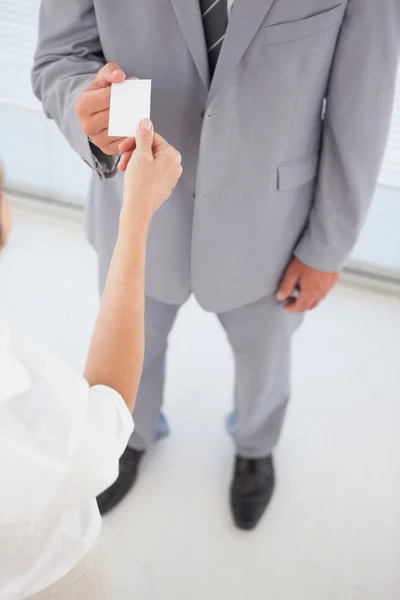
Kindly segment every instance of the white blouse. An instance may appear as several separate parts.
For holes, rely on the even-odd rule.
[[[99,386],[89,389],[86,381],[61,361],[28,345],[14,343],[4,329],[0,330],[0,600],[21,600],[47,588],[72,570],[93,546],[100,532],[101,522],[95,497],[114,482],[118,474],[119,459],[125,448],[133,429],[131,414],[119,394],[107,387]]]

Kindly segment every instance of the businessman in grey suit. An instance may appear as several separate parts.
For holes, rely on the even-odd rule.
[[[290,394],[290,343],[304,312],[316,307],[335,284],[339,271],[354,246],[372,198],[385,146],[391,114],[397,65],[400,17],[398,0],[121,0],[112,3],[105,0],[42,0],[39,37],[32,82],[48,116],[54,119],[73,148],[94,169],[87,218],[89,237],[99,256],[101,289],[104,285],[117,234],[122,195],[122,177],[126,156],[118,166],[121,151],[132,152],[133,141],[107,137],[110,85],[133,76],[153,79],[152,118],[158,131],[183,153],[184,175],[170,202],[155,216],[148,239],[146,306],[146,360],[135,414],[136,430],[121,461],[121,473],[116,483],[97,500],[103,514],[116,505],[134,484],[142,455],[167,425],[161,418],[167,339],[180,306],[194,293],[202,307],[217,314],[232,347],[236,366],[235,408],[227,424],[237,453],[230,495],[235,524],[242,529],[254,529],[268,504],[274,489],[273,451],[279,438]]]

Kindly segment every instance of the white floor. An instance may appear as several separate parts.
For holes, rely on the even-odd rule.
[[[284,434],[277,453],[279,484],[271,509],[259,529],[249,535],[237,531],[232,527],[226,499],[234,452],[223,428],[223,417],[230,405],[233,369],[229,348],[214,317],[201,311],[193,300],[183,308],[172,337],[166,403],[174,435],[155,449],[147,458],[137,489],[105,522],[104,535],[109,548],[118,600],[244,600],[398,600],[400,596],[400,300],[341,286],[307,321],[295,341],[294,394]],[[17,211],[17,228],[0,266],[0,316],[13,324],[16,332],[36,338],[81,369],[97,304],[95,256],[85,243],[80,226],[51,217]]]

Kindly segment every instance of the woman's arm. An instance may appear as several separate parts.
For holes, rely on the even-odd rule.
[[[124,200],[120,218],[120,229],[98,317],[91,342],[84,375],[90,386],[105,385],[119,392],[132,412],[134,405],[142,370],[144,350],[144,280],[146,244],[148,231],[153,214],[170,195],[182,172],[180,154],[159,136],[154,134],[151,122],[146,119],[139,128],[136,138],[136,148],[128,165],[125,178]]]

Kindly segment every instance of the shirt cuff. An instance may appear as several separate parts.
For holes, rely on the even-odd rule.
[[[88,138],[90,148],[95,165],[95,169],[98,174],[106,179],[113,177],[116,173],[118,164],[120,159],[120,155],[107,155],[104,153]]]

